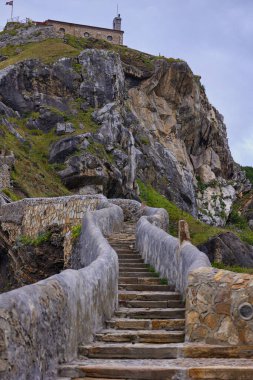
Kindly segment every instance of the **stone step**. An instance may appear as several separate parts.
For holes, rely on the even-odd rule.
[[[180,330],[185,330],[185,319],[181,318],[182,319],[142,319],[120,318],[115,317],[110,320],[106,322],[107,327],[109,328],[123,330],[159,330],[163,329],[167,331]]]
[[[95,378],[106,380],[120,379],[129,380],[165,380],[180,379],[203,380],[253,380],[253,361],[242,359],[233,360],[229,359],[206,359],[202,361],[189,359],[155,360],[104,360],[90,359],[88,360],[81,360],[75,361],[70,364],[64,364],[59,367],[59,374],[62,376],[67,376],[73,379],[83,379],[90,380]]]
[[[123,252],[133,252],[138,253],[138,252],[135,247],[134,244],[124,244],[126,245],[120,244],[110,244],[111,246],[112,247],[120,252],[122,251]]]
[[[152,308],[122,308],[124,307],[120,308],[115,312],[115,316],[119,318],[128,318],[149,319],[180,319],[185,317],[185,309],[183,308]]]
[[[177,354],[178,350],[177,346],[172,344],[158,344],[136,343],[110,343],[96,342],[89,345],[84,345],[79,347],[79,355],[85,357],[91,358],[110,359],[173,359],[177,358]]]
[[[222,346],[199,344],[172,343],[168,344],[132,343],[112,343],[96,342],[88,345],[83,345],[79,347],[79,351],[80,355],[92,358],[131,359],[174,359],[178,358],[197,359],[208,359],[212,358],[219,359],[253,359],[253,352],[252,347],[244,346]]]
[[[126,262],[125,264],[123,263],[119,263],[119,267],[121,271],[122,268],[137,269],[137,268],[139,269],[141,268],[147,270],[147,268],[148,268],[146,264],[144,264],[144,262],[136,264],[137,263]]]
[[[181,298],[180,293],[174,292],[147,292],[141,291],[143,292],[137,291],[119,291],[119,300],[140,301],[163,301],[176,300],[180,300]]]
[[[142,260],[141,256],[137,254],[131,254],[133,253],[129,254],[131,253],[127,254],[119,254],[118,250],[117,252],[116,250],[118,257],[118,258],[120,261],[126,259],[128,260],[132,259],[130,260],[134,259],[132,260],[138,259]]]
[[[184,331],[176,331],[150,330],[152,331],[144,330],[129,331],[125,330],[116,330],[110,329],[112,330],[104,330],[96,334],[96,340],[104,342],[119,343],[127,342],[132,343],[159,343],[157,344],[166,343],[179,343],[184,341]]]
[[[138,272],[139,271],[133,272],[127,272],[119,271],[120,277],[143,277],[141,278],[146,277],[154,277],[158,278],[158,276],[154,273],[152,273],[148,271]]]
[[[159,278],[155,277],[150,277],[151,276],[147,277],[119,277],[119,284],[152,284],[157,285],[161,284],[161,280]]]
[[[137,266],[131,267],[124,267],[120,266],[120,268],[119,272],[122,273],[126,272],[128,273],[132,273],[139,272],[137,273],[143,272],[143,273],[147,272],[149,273],[147,268],[145,264],[143,267],[138,267],[140,266],[136,267]]]
[[[150,301],[126,300],[121,300],[120,299],[119,304],[121,307],[134,308],[180,308],[184,308],[185,306],[183,302],[179,300],[159,301]]]
[[[164,292],[173,291],[174,289],[174,287],[170,285],[155,285],[137,284],[119,284],[119,290],[136,291],[159,291],[157,292],[166,291]]]
[[[119,258],[119,263],[122,264],[134,264],[132,265],[136,264],[135,265],[139,263],[142,263],[140,264],[144,263],[143,259],[139,258],[129,259],[125,258],[127,259],[124,258],[124,259]]]

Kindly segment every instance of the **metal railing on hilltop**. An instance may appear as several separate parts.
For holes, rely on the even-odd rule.
[[[29,18],[21,19],[18,15],[18,17],[11,18],[7,20],[7,23],[12,23],[10,22],[19,23],[26,24],[31,22],[33,21]]]

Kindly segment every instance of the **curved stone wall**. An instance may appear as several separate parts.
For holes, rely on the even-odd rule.
[[[44,281],[0,295],[0,379],[5,380],[21,380],[50,379],[56,378],[56,369],[58,362],[68,361],[76,357],[78,344],[91,341],[95,332],[102,327],[106,319],[111,317],[115,310],[117,302],[117,294],[118,262],[117,255],[104,238],[103,233],[107,234],[118,229],[123,222],[123,212],[118,206],[103,205],[107,208],[93,212],[89,212],[84,216],[80,245],[80,263],[91,263],[85,268],[78,270],[69,269]]]
[[[237,273],[212,268],[207,256],[199,250],[188,241],[183,241],[181,245],[179,240],[171,236],[156,226],[162,225],[161,220],[165,222],[164,214],[153,209],[147,212],[151,217],[142,216],[137,225],[136,244],[146,263],[150,264],[182,294],[186,301],[186,341],[220,345],[228,344],[233,345],[246,345],[249,351],[253,346],[253,275]]]
[[[147,213],[153,215],[147,217],[143,216],[139,221],[137,225],[136,236],[136,246],[147,264],[151,265],[160,273],[161,277],[168,279],[171,284],[184,296],[187,286],[189,273],[194,269],[204,267],[211,267],[210,261],[205,254],[201,252],[189,242],[185,242],[180,246],[179,239],[175,238],[167,233],[159,227],[163,227],[167,231],[168,218],[165,210],[157,212],[156,209],[151,209],[147,208]]]

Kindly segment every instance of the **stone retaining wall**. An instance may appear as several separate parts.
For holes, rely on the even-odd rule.
[[[56,370],[58,362],[70,361],[77,356],[77,348],[80,343],[90,342],[95,332],[102,327],[106,319],[110,318],[115,310],[117,302],[117,295],[118,261],[117,256],[101,233],[109,233],[118,229],[123,224],[123,212],[118,206],[109,206],[104,210],[88,212],[84,218],[80,242],[80,262],[91,263],[86,267],[79,270],[67,270],[44,281],[0,295],[0,379],[5,380],[34,380],[38,379],[51,380],[56,378]]]
[[[0,222],[3,230],[8,232],[10,241],[14,242],[18,236],[23,235],[31,237],[36,237],[41,232],[50,226],[56,224],[62,227],[65,234],[75,225],[80,224],[86,211],[91,211],[96,210],[100,202],[104,201],[106,199],[103,195],[91,196],[85,196],[77,195],[75,196],[71,196],[51,198],[40,198],[24,199],[20,201],[4,205],[0,209]]]
[[[248,274],[243,274],[210,268],[202,268],[191,272],[189,277],[186,301],[186,340],[193,342],[203,342],[211,344],[252,345],[253,345],[253,276]]]

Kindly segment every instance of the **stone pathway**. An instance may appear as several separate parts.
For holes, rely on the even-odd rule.
[[[246,350],[242,347],[226,347],[184,343],[185,310],[179,294],[171,286],[166,284],[152,272],[135,249],[134,225],[129,223],[124,225],[123,232],[110,237],[109,242],[118,254],[119,260],[119,307],[112,319],[107,322],[107,328],[96,334],[94,343],[79,347],[79,360],[66,365],[62,365],[59,370],[60,380],[101,379],[113,379],[172,380],[202,379],[253,380],[252,350]]]

